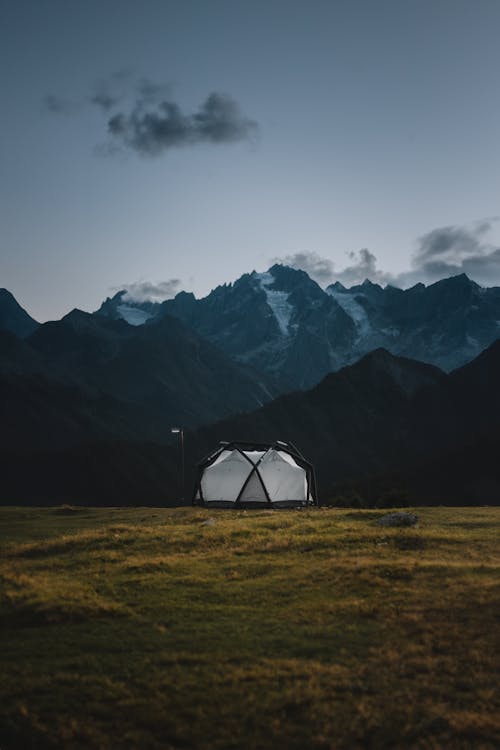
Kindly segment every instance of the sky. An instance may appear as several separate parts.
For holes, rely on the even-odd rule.
[[[203,297],[215,286],[280,261],[305,269],[323,286],[338,279],[347,285],[367,279],[406,286],[464,272],[483,285],[500,285],[500,99],[498,95],[500,0],[125,0],[0,0],[0,73],[3,137],[0,143],[0,281],[37,320],[57,319],[73,308],[94,311],[106,297],[125,287],[136,297],[162,299],[183,288]]]

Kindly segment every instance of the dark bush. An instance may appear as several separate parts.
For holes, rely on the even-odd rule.
[[[382,492],[376,501],[374,507],[382,509],[389,508],[395,508],[408,507],[409,505],[407,491],[395,488],[391,488]]]

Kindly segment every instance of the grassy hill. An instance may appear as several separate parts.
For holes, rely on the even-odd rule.
[[[192,748],[203,750],[238,749],[468,748],[494,748],[500,745],[500,704],[498,688],[499,549],[500,508],[418,508],[419,526],[402,529],[376,526],[381,511],[334,510],[238,512],[195,509],[93,509],[62,507],[47,509],[0,508],[1,552],[0,747],[5,750],[98,748],[102,750]]]

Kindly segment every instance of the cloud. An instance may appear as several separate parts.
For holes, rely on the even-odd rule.
[[[154,82],[147,78],[143,77],[138,82],[136,87],[138,98],[138,100],[144,104],[150,103],[158,103],[171,96],[171,86],[168,84]]]
[[[380,284],[394,283],[394,276],[377,268],[377,260],[375,255],[365,248],[357,252],[353,251],[347,253],[350,264],[340,270],[336,270],[335,264],[331,259],[323,257],[314,252],[301,252],[291,255],[271,259],[270,264],[281,263],[290,267],[306,271],[310,277],[323,286],[338,281],[347,286],[359,284],[367,279]]]
[[[102,110],[104,113],[108,113],[120,103],[130,92],[134,85],[134,75],[132,71],[128,69],[123,69],[114,72],[108,76],[100,79],[95,83],[91,94],[88,100],[91,104]]]
[[[106,112],[110,110],[118,104],[121,98],[113,96],[111,93],[103,90],[102,91],[98,91],[91,96],[90,102],[100,108]]]
[[[435,229],[420,237],[411,261],[412,269],[408,274],[402,274],[403,278],[417,277],[421,280],[434,281],[447,276],[465,273],[475,280],[485,284],[498,283],[500,279],[500,249],[485,240],[485,236],[490,232],[497,217],[474,223],[472,226],[447,226]]]
[[[353,251],[346,253],[352,263],[334,275],[336,279],[346,286],[351,286],[360,284],[367,279],[375,283],[383,285],[394,283],[395,279],[394,275],[377,268],[377,259],[375,255],[366,248],[362,248],[357,252]]]
[[[293,254],[270,259],[269,264],[272,265],[279,263],[292,268],[303,270],[313,279],[321,285],[328,285],[334,278],[334,263],[330,259],[322,257],[318,254],[314,252],[301,252]]]
[[[163,101],[145,110],[143,99],[137,102],[129,113],[120,112],[114,115],[108,120],[108,132],[115,141],[143,156],[156,156],[171,148],[205,142],[212,143],[230,143],[251,138],[258,130],[257,123],[245,117],[241,112],[238,105],[230,96],[214,92],[210,94],[194,114],[185,115],[177,104],[171,101]]]
[[[258,124],[243,114],[238,104],[230,95],[217,92],[210,93],[198,108],[192,113],[185,114],[178,103],[172,99],[171,88],[168,84],[155,82],[145,78],[137,78],[130,70],[121,70],[99,80],[94,85],[90,95],[76,104],[51,94],[43,99],[45,109],[52,114],[71,114],[86,105],[96,108],[104,116],[108,142],[98,145],[96,152],[102,155],[113,155],[119,152],[132,151],[142,156],[157,156],[172,148],[194,145],[200,143],[222,144],[233,143],[253,138],[258,133]]]
[[[459,257],[464,254],[473,253],[479,251],[481,246],[480,237],[491,227],[482,223],[478,229],[472,231],[460,226],[449,226],[435,229],[419,238],[419,247],[415,256],[415,260],[416,264],[425,263],[427,259],[431,259],[447,257]]]
[[[181,287],[181,279],[174,278],[156,283],[148,281],[139,281],[121,286],[120,289],[124,289],[127,293],[122,297],[123,301],[138,302],[152,301],[153,302],[160,302],[166,299],[174,297]]]
[[[332,260],[321,256],[314,252],[302,252],[271,259],[270,264],[279,263],[304,270],[323,287],[338,280],[347,287],[359,284],[366,279],[381,285],[390,285],[406,288],[419,282],[432,283],[441,279],[464,273],[472,279],[485,286],[500,284],[500,248],[485,240],[491,231],[495,222],[500,221],[498,216],[476,222],[469,226],[453,225],[436,228],[418,238],[416,249],[411,257],[410,269],[396,274],[378,268],[376,255],[365,248],[355,252],[347,252],[349,263],[339,270]]]

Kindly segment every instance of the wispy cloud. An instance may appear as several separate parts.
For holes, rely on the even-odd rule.
[[[88,100],[91,104],[102,110],[105,114],[110,112],[114,108],[125,98],[131,93],[136,85],[134,73],[128,69],[124,69],[116,71],[109,75],[101,78],[95,82]]]
[[[71,115],[76,113],[80,107],[80,103],[57,96],[53,94],[48,94],[42,98],[42,106],[45,111],[51,114],[60,115]]]
[[[144,281],[143,280],[121,285],[118,289],[127,291],[123,297],[123,301],[138,302],[152,301],[153,302],[161,302],[167,299],[174,297],[180,289],[182,283],[180,279],[174,278],[167,280],[158,282]]]

